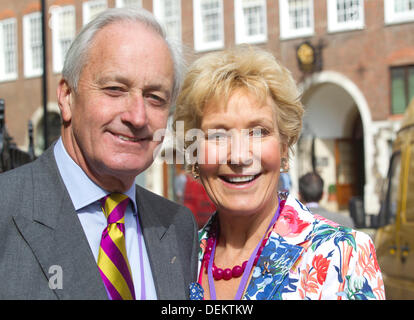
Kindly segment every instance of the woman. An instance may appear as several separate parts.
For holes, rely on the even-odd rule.
[[[280,172],[286,170],[290,149],[298,139],[302,123],[303,110],[296,85],[289,71],[278,63],[270,53],[249,47],[207,54],[195,61],[189,70],[177,102],[174,125],[176,129],[180,121],[184,121],[185,147],[189,157],[195,157],[191,167],[194,175],[199,177],[207,192],[217,209],[215,214],[199,233],[201,241],[199,283],[204,290],[204,299],[384,299],[384,289],[381,275],[375,256],[375,249],[369,237],[362,233],[313,216],[304,206],[290,194],[286,199],[278,197],[278,183]],[[194,135],[194,129],[201,130],[202,135]],[[198,138],[190,141],[189,136]]]

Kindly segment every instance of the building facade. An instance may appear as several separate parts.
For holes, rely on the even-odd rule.
[[[358,196],[364,199],[365,211],[369,214],[378,214],[382,182],[387,172],[392,142],[409,99],[414,96],[414,0],[46,0],[47,30],[46,36],[48,123],[51,140],[59,135],[60,118],[56,100],[56,86],[59,80],[65,52],[79,29],[98,12],[106,7],[141,6],[155,14],[166,26],[168,34],[180,44],[188,62],[207,52],[246,43],[259,46],[272,52],[292,73],[302,91],[302,100],[306,109],[303,132],[291,161],[291,174],[293,182],[293,192],[297,192],[297,180],[299,176],[313,169],[317,170],[325,180],[324,204],[335,210],[346,208],[351,197]],[[24,149],[28,146],[27,123],[33,121],[37,155],[43,151],[42,52],[41,5],[39,0],[3,0],[0,4],[0,97],[6,100],[6,125],[17,144]],[[170,198],[174,198],[173,183],[175,168],[157,161],[147,173],[138,178],[139,183]]]

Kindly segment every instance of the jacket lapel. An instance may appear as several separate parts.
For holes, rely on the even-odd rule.
[[[255,268],[243,299],[267,300],[272,299],[281,299],[280,295],[283,288],[287,286],[288,287],[295,284],[289,282],[289,272],[297,261],[304,249],[300,246],[290,244],[277,234],[276,233],[272,233],[266,244]]]
[[[35,256],[51,288],[59,299],[107,299],[107,295],[97,267],[85,235],[74,208],[64,185],[60,178],[53,154],[52,146],[38,161],[33,167],[33,184],[34,196],[32,213],[22,213],[13,217],[14,222]],[[61,283],[57,277],[61,277]]]
[[[183,293],[188,292],[188,288],[183,288],[184,279],[183,274],[183,269],[178,254],[177,242],[175,226],[166,221],[167,217],[164,220],[159,214],[167,209],[161,208],[159,202],[150,200],[151,195],[147,194],[145,196],[141,193],[146,192],[137,187],[137,203],[140,221],[145,241],[146,249],[148,253],[151,269],[158,299],[162,300],[171,299],[185,299],[188,297]],[[175,215],[171,211],[170,216]]]

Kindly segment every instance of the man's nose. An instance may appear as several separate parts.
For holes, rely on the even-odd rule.
[[[144,98],[143,98],[142,94],[137,94],[130,97],[126,110],[121,117],[122,121],[128,122],[134,127],[139,128],[143,127],[148,124],[147,110],[145,104]]]

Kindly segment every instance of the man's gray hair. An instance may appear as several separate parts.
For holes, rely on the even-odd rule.
[[[89,49],[96,33],[108,25],[113,23],[126,21],[129,22],[138,22],[148,27],[163,38],[167,45],[170,51],[174,66],[174,80],[171,103],[174,104],[179,91],[183,75],[183,71],[184,65],[180,50],[171,40],[167,39],[166,33],[164,29],[150,12],[141,8],[111,8],[105,10],[99,14],[83,28],[73,41],[66,55],[64,65],[62,71],[62,76],[67,82],[70,87],[76,92],[80,75],[86,62]]]

